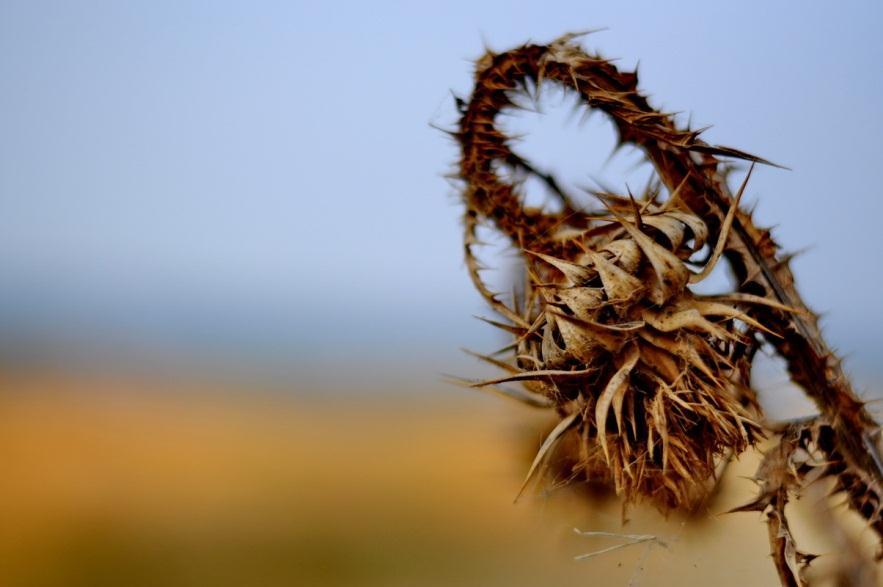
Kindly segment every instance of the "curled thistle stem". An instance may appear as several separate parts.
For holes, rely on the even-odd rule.
[[[663,495],[670,506],[686,506],[691,471],[710,471],[720,455],[752,445],[760,427],[750,419],[759,411],[748,387],[751,361],[761,336],[786,360],[791,379],[804,389],[820,410],[819,448],[838,465],[825,470],[882,540],[883,463],[877,442],[878,427],[844,373],[839,359],[823,339],[817,319],[799,294],[788,262],[766,228],[760,228],[738,204],[745,182],[734,197],[727,184],[727,158],[774,166],[767,160],[736,149],[708,144],[698,137],[701,131],[679,128],[672,115],[655,110],[638,90],[638,73],[621,71],[604,58],[586,53],[567,35],[547,45],[528,44],[500,54],[489,52],[478,60],[473,95],[464,105],[456,137],[461,147],[459,175],[464,182],[467,262],[475,285],[490,304],[513,324],[500,326],[516,334],[517,374],[507,379],[529,380],[534,389],[553,400],[568,429],[574,427],[589,446],[583,445],[586,461],[606,463],[619,491]],[[620,145],[629,144],[641,149],[671,196],[659,207],[654,193],[641,200],[604,193],[608,217],[580,211],[556,180],[515,154],[495,120],[501,111],[517,107],[511,94],[551,82],[577,94],[588,107],[604,112],[614,122]],[[476,225],[488,221],[522,252],[533,286],[521,313],[503,304],[482,282],[472,251]],[[789,488],[782,485],[768,506],[771,537],[783,585],[802,585],[787,548],[791,541],[784,510]],[[564,210],[554,213],[526,207],[517,187],[497,174],[501,165],[537,176],[561,200]],[[737,279],[738,291],[713,301],[694,295],[686,286],[706,276],[722,254]],[[690,273],[683,266],[707,239],[713,255],[699,274]],[[681,429],[689,421],[709,426],[694,430],[695,438],[670,438],[670,429]],[[713,439],[714,448],[703,455],[696,451]],[[561,430],[541,451],[541,457],[565,431]],[[671,418],[685,418],[672,428]],[[688,414],[701,404],[702,413]]]

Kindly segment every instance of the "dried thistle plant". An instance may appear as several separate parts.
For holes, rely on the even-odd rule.
[[[461,107],[459,129],[453,133],[462,148],[458,172],[465,204],[465,258],[473,284],[505,322],[491,322],[513,335],[505,354],[481,357],[506,371],[506,377],[476,383],[477,388],[522,381],[525,392],[504,391],[531,405],[556,409],[561,420],[542,444],[525,481],[525,486],[565,435],[575,435],[574,473],[610,482],[626,503],[646,498],[664,511],[691,509],[708,494],[720,464],[778,430],[766,421],[750,388],[751,362],[763,339],[772,344],[788,364],[791,376],[819,406],[820,418],[787,429],[758,472],[761,496],[746,508],[767,511],[771,544],[783,584],[803,585],[800,569],[812,558],[797,551],[785,519],[784,504],[812,477],[830,477],[877,534],[883,536],[881,516],[883,469],[876,443],[877,426],[841,371],[839,361],[824,343],[815,318],[798,295],[790,269],[767,230],[758,228],[738,204],[751,170],[734,197],[727,188],[725,158],[770,163],[740,150],[706,144],[696,131],[678,128],[672,116],[655,110],[637,90],[637,73],[620,72],[606,59],[585,53],[569,34],[548,45],[526,45],[500,54],[488,52],[477,61],[473,94]],[[583,211],[555,180],[512,151],[510,138],[498,127],[498,114],[517,107],[518,97],[551,82],[577,94],[586,106],[607,113],[617,129],[620,143],[638,146],[655,169],[659,181],[639,196],[596,193],[604,207],[597,211]],[[524,291],[507,304],[484,283],[474,250],[480,225],[488,225],[505,235],[520,253],[527,279]],[[725,258],[739,285],[737,291],[717,296],[700,296],[690,287],[706,278],[720,258]],[[526,206],[518,176],[536,176],[561,200],[559,213]],[[706,242],[710,251],[705,259],[697,258]],[[661,185],[670,195],[661,199]]]

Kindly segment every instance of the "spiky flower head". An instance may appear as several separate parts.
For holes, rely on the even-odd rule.
[[[619,72],[603,58],[586,55],[566,37],[548,46],[528,45],[500,55],[489,53],[478,61],[474,93],[464,108],[457,137],[462,147],[459,176],[464,182],[466,259],[474,284],[505,321],[494,323],[514,335],[509,359],[485,358],[508,371],[508,376],[476,384],[489,387],[519,380],[528,391],[519,397],[531,403],[555,408],[561,420],[540,448],[525,484],[562,437],[576,436],[575,470],[589,478],[609,480],[628,501],[645,496],[663,509],[689,508],[702,497],[721,459],[753,444],[760,434],[754,397],[747,386],[755,331],[765,329],[743,310],[752,304],[776,304],[764,298],[743,294],[701,296],[689,287],[707,277],[720,257],[739,202],[711,227],[679,197],[689,175],[678,185],[668,185],[670,196],[662,203],[653,189],[640,199],[600,193],[605,209],[599,213],[582,211],[551,177],[542,173],[510,150],[508,137],[495,126],[498,112],[514,106],[513,94],[526,91],[528,80],[538,89],[546,79],[578,92],[590,107],[598,107],[612,116],[622,138],[650,140],[681,156],[707,157],[709,165],[716,165],[713,154],[757,159],[733,149],[712,147],[698,140],[695,132],[677,130],[669,116],[652,110],[636,89],[636,74]],[[477,226],[486,222],[510,238],[521,253],[528,280],[521,297],[507,305],[483,283],[474,253]],[[520,186],[510,179],[517,172],[536,175],[561,199],[563,211],[556,213],[524,207]],[[705,246],[711,250],[704,260],[696,259]]]
[[[702,278],[713,263],[713,258],[700,273],[693,273],[687,263],[705,243],[708,228],[697,216],[676,207],[677,199],[669,199],[665,205],[608,198],[609,216],[592,219],[596,225],[573,240],[581,251],[570,259],[526,250],[529,285],[521,306],[527,328],[516,337],[513,374],[494,383],[515,379],[529,382],[532,391],[552,400],[567,424],[558,433],[573,428],[580,436],[578,466],[587,477],[611,477],[617,491],[629,498],[647,496],[666,509],[694,503],[701,496],[706,481],[714,476],[718,457],[746,449],[759,433],[753,399],[741,380],[747,328],[763,328],[733,303],[746,301],[743,296],[703,296],[693,293],[687,285]]]

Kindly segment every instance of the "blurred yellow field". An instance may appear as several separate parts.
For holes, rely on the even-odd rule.
[[[776,580],[766,552],[765,529],[757,514],[716,515],[750,493],[751,484],[736,477],[752,474],[754,463],[750,458],[732,468],[722,494],[698,520],[663,519],[653,511],[635,507],[625,528],[620,526],[620,508],[616,500],[592,499],[574,490],[532,491],[516,504],[511,503],[545,423],[533,412],[496,398],[450,389],[447,395],[424,392],[321,396],[170,382],[136,382],[109,378],[6,375],[0,406],[0,452],[5,478],[0,490],[0,585],[426,585],[773,585]],[[572,557],[617,544],[615,539],[577,536],[572,529],[656,534],[660,542],[628,547],[581,562]]]

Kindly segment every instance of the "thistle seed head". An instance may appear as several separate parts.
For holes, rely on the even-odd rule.
[[[715,153],[758,160],[733,149],[712,147],[698,140],[695,132],[677,130],[669,115],[656,112],[636,90],[636,74],[618,72],[607,60],[586,54],[566,37],[547,46],[529,45],[501,54],[488,53],[478,61],[473,96],[464,106],[457,136],[462,148],[459,176],[463,181],[466,262],[474,285],[506,323],[495,323],[513,336],[509,360],[487,359],[508,372],[506,377],[476,384],[489,387],[516,380],[526,386],[528,404],[554,407],[562,419],[540,448],[525,485],[564,435],[576,435],[576,470],[587,478],[608,480],[627,501],[646,497],[664,510],[691,507],[706,494],[720,460],[753,444],[761,433],[757,404],[748,386],[751,356],[756,349],[755,332],[764,328],[745,311],[752,303],[775,304],[746,294],[704,296],[694,293],[689,286],[705,278],[721,255],[738,204],[711,227],[680,198],[681,186],[668,185],[670,196],[662,203],[653,189],[638,199],[603,193],[604,211],[584,212],[552,177],[542,172],[510,150],[508,137],[495,125],[498,112],[515,107],[514,94],[526,91],[528,79],[537,89],[547,80],[577,92],[590,107],[598,107],[611,115],[623,140],[639,136],[665,145],[676,157],[694,157],[716,166]],[[519,299],[507,305],[484,284],[474,252],[477,227],[487,223],[510,238],[521,254],[528,283]],[[561,199],[562,211],[555,213],[524,207],[521,187],[499,174],[501,168],[537,176]],[[712,251],[703,262],[695,259],[707,243]]]
[[[693,293],[688,286],[692,273],[686,262],[704,245],[708,229],[699,218],[687,211],[653,203],[609,200],[609,216],[593,220],[598,225],[578,238],[580,253],[571,259],[526,251],[529,286],[522,303],[525,321],[532,325],[516,338],[515,366],[518,380],[530,382],[531,390],[553,400],[562,417],[573,417],[572,426],[581,439],[578,467],[588,478],[608,476],[627,500],[645,495],[664,509],[688,507],[700,499],[707,481],[714,476],[717,458],[742,451],[756,440],[760,432],[753,395],[745,392],[737,364],[746,360],[744,352],[751,327],[761,327],[725,297],[704,297]]]

